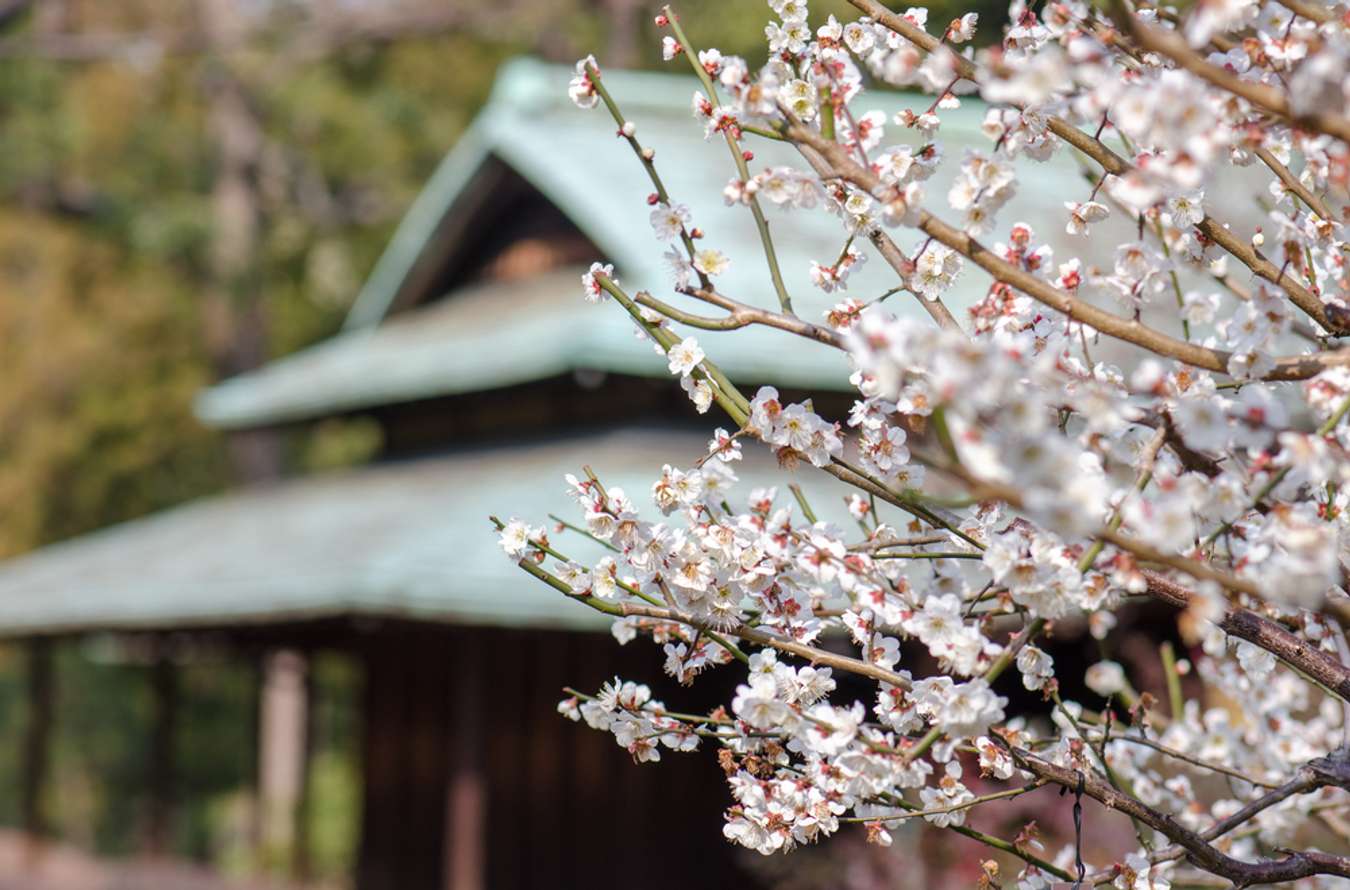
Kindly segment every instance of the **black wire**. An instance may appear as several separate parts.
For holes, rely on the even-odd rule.
[[[1073,808],[1073,818],[1075,829],[1075,857],[1077,873],[1077,879],[1073,886],[1074,890],[1080,890],[1086,874],[1085,864],[1082,858],[1082,798],[1085,786],[1085,777],[1080,770],[1077,775],[1077,783],[1074,791],[1075,801]]]

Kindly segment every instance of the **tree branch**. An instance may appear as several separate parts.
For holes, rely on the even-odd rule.
[[[1345,327],[1329,318],[1320,298],[1242,241],[1224,224],[1207,215],[1195,227],[1206,237],[1236,258],[1260,277],[1283,289],[1300,309],[1329,331],[1342,332]],[[1099,164],[1108,173],[1121,176],[1136,170],[1131,164],[1098,139],[1083,132],[1063,118],[1052,116],[1046,119],[1047,128],[1057,136]],[[875,0],[848,0],[851,4],[880,23],[928,52],[936,51],[941,44],[939,40],[901,16],[890,11]],[[977,83],[977,69],[970,61],[952,54],[954,69],[963,78]]]
[[[1246,641],[1273,654],[1283,662],[1311,677],[1344,699],[1350,702],[1350,668],[1286,629],[1280,624],[1249,609],[1240,608],[1229,611],[1219,623],[1220,628],[1230,635]],[[1141,570],[1148,585],[1148,593],[1158,599],[1180,608],[1188,607],[1192,594],[1185,587],[1155,572]]]
[[[1143,48],[1167,57],[1179,66],[1211,84],[1271,114],[1310,130],[1327,134],[1350,144],[1350,119],[1334,114],[1318,111],[1295,115],[1284,95],[1278,90],[1266,84],[1245,80],[1226,69],[1213,65],[1193,51],[1181,36],[1170,31],[1145,24],[1133,15],[1125,12],[1120,17],[1131,35]]]
[[[1335,217],[1326,205],[1294,176],[1287,166],[1280,162],[1266,147],[1259,145],[1254,148],[1255,155],[1277,176],[1286,188],[1301,200],[1321,219],[1328,222],[1335,222]]]
[[[869,235],[869,239],[884,259],[901,277],[902,282],[908,280],[907,270],[910,263],[898,246],[883,230],[877,228]],[[941,328],[965,333],[960,324],[940,298],[930,299],[919,297],[919,303]]]
[[[843,336],[835,330],[803,320],[797,317],[762,309],[734,300],[711,289],[699,288],[687,288],[684,293],[724,309],[731,313],[730,318],[737,322],[736,327],[758,324],[779,329],[843,350],[847,349]],[[665,312],[649,294],[639,293],[635,299],[641,304]]]
[[[972,237],[940,220],[926,211],[920,211],[917,228],[966,257],[995,278],[1074,320],[1085,324],[1102,333],[1200,368],[1226,374],[1231,353],[1179,340],[1136,321],[1113,314],[1084,301],[1013,265],[990,251]],[[833,176],[847,180],[884,201],[888,187],[871,171],[855,163],[843,148],[803,126],[794,124],[788,128],[786,135],[793,141],[810,147],[827,162]],[[1262,380],[1298,380],[1313,376],[1329,367],[1350,365],[1350,349],[1275,359],[1275,369]]]
[[[770,275],[780,306],[784,313],[793,314],[791,299],[783,280],[775,246],[769,230],[769,225],[757,197],[753,194],[748,194],[746,201],[752,212]],[[668,5],[661,8],[682,50],[706,94],[708,100],[716,106],[721,104],[716,87],[699,58],[698,52],[684,32],[674,11]],[[746,157],[739,141],[739,134],[732,127],[725,127],[722,132],[741,181],[748,182],[751,178]]]
[[[626,602],[617,607],[622,615],[643,617],[683,624],[705,632],[719,632],[802,658],[814,664],[821,664],[835,669],[865,677],[903,689],[910,689],[910,683],[904,676],[859,659],[835,654],[822,649],[784,639],[744,624],[738,624],[728,628],[712,627],[694,617],[670,608]],[[530,568],[526,562],[521,562],[522,567]]]
[[[1312,851],[1290,851],[1283,859],[1246,862],[1229,856],[1210,844],[1203,836],[1186,828],[1169,815],[1155,810],[1098,778],[1095,773],[1087,770],[1076,770],[1046,761],[1025,750],[1014,747],[995,734],[998,742],[1012,755],[1018,766],[1038,777],[1071,789],[1082,787],[1084,793],[1110,809],[1119,811],[1165,835],[1180,847],[1188,859],[1197,866],[1231,881],[1238,887],[1289,881],[1320,874],[1350,877],[1350,859]],[[1285,796],[1319,787],[1316,776],[1301,776]]]
[[[1324,24],[1333,20],[1333,16],[1323,7],[1305,0],[1276,0],[1284,7],[1297,15],[1319,24]]]
[[[908,282],[914,270],[912,262],[885,232],[878,227],[868,237],[886,262],[898,275],[902,284],[908,290]],[[965,333],[963,328],[940,298],[926,299],[915,293],[920,305],[939,326],[945,329]],[[810,146],[795,142],[797,149],[821,178],[830,178],[836,175],[822,154]],[[832,146],[838,143],[829,142]]]

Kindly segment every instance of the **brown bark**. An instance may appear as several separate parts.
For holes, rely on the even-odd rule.
[[[262,217],[258,178],[265,140],[264,134],[243,82],[222,58],[208,58],[206,88],[210,137],[217,150],[215,178],[212,190],[212,241],[210,277],[206,289],[208,340],[219,376],[228,377],[256,368],[268,359],[266,322],[258,270],[258,250]],[[258,430],[232,434],[227,444],[235,474],[245,483],[278,478],[282,468],[281,440],[275,431]],[[226,47],[236,42],[243,27],[229,2],[206,0],[203,5],[204,38],[210,47]]]
[[[1220,627],[1228,634],[1239,638],[1270,652],[1282,661],[1296,668],[1329,688],[1343,699],[1350,701],[1350,668],[1315,647],[1307,641],[1295,635],[1276,622],[1246,609],[1237,609],[1228,613],[1220,623]]]
[[[1227,633],[1270,652],[1282,661],[1316,680],[1345,700],[1350,702],[1350,668],[1291,632],[1275,621],[1250,610],[1241,608],[1230,610],[1218,624]],[[1143,574],[1148,584],[1148,593],[1158,599],[1183,609],[1189,605],[1191,593],[1183,586],[1154,572],[1145,570]]]
[[[1324,133],[1345,142],[1350,142],[1350,120],[1340,115],[1324,111],[1312,111],[1302,114],[1295,114],[1284,94],[1279,90],[1266,84],[1243,79],[1226,69],[1212,64],[1195,52],[1179,34],[1158,27],[1146,25],[1136,16],[1126,14],[1121,17],[1130,34],[1143,48],[1167,57],[1177,65],[1222,90],[1244,99],[1256,107],[1308,130]]]

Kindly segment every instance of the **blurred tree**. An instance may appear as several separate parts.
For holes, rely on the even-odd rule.
[[[407,202],[486,96],[497,62],[527,46],[436,29],[414,42],[391,41],[392,30],[313,47],[294,59],[273,42],[299,40],[280,19],[269,33],[210,52],[185,3],[46,3],[0,43],[0,340],[8,360],[0,388],[0,557],[221,489],[240,467],[221,441],[193,421],[190,400],[201,386],[331,333]],[[125,660],[91,659],[84,648],[62,646],[57,671],[54,761],[45,818],[60,835],[106,853],[134,853],[145,818],[150,670]],[[249,665],[218,665],[179,673],[184,689],[172,849],[181,855],[215,859],[237,818],[222,826],[219,806],[250,786],[252,765],[235,755],[251,752],[247,690],[257,680]],[[315,755],[322,768],[318,873],[348,865],[352,839],[341,820],[355,815],[348,771],[355,730],[346,726]],[[355,462],[377,444],[362,425],[351,435],[334,424],[290,444],[295,464]],[[0,733],[17,744],[25,728],[23,660],[9,658],[0,668]],[[20,815],[18,758],[0,758],[0,816],[12,825]],[[173,35],[164,51],[150,51],[149,33]],[[443,64],[449,56],[466,62],[465,72]]]
[[[0,303],[0,342],[4,342],[8,368],[0,383],[0,499],[7,507],[0,522],[0,554],[10,555],[44,541],[64,537],[189,497],[219,483],[220,463],[215,442],[184,410],[195,390],[211,379],[191,317],[191,302],[181,298],[176,283],[149,264],[96,239],[82,238],[77,226],[27,211],[0,213],[0,275],[8,295]]]

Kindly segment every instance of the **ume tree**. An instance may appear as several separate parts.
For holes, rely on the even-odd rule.
[[[987,885],[1035,888],[1062,881],[1145,890],[1172,886],[1339,885],[1350,877],[1343,816],[1350,807],[1349,490],[1350,301],[1344,216],[1350,179],[1350,6],[1301,0],[1202,0],[1176,8],[1142,1],[1013,3],[1001,42],[976,52],[974,14],[944,24],[870,0],[851,0],[859,18],[810,22],[806,0],[771,0],[765,66],[691,45],[673,9],[659,14],[665,59],[696,74],[692,124],[729,149],[724,200],[755,219],[766,271],[760,295],[725,293],[718,281],[730,261],[661,179],[659,162],[591,57],[578,62],[569,95],[586,113],[607,114],[652,183],[645,201],[672,275],[631,290],[602,260],[583,278],[584,299],[629,316],[697,407],[729,418],[693,466],[656,468],[643,496],[606,486],[602,466],[566,480],[581,512],[570,531],[602,543],[610,555],[582,566],[538,525],[497,521],[503,551],[524,570],[585,606],[611,615],[620,642],[645,636],[663,649],[665,672],[687,684],[711,668],[740,674],[735,697],[709,714],[669,711],[638,679],[618,678],[593,694],[570,691],[558,710],[612,736],[641,763],[711,745],[731,787],[725,837],[764,854],[785,852],[859,822],[879,845],[909,817],[962,833],[1021,861],[1017,875],[986,873]],[[742,393],[688,332],[758,326],[775,328],[847,352],[857,397],[846,419],[828,420],[770,387]],[[1180,660],[1162,645],[1168,699],[1137,694],[1122,664],[1103,660],[1075,679],[1112,703],[1102,711],[1064,696],[1045,639],[1056,623],[1074,615],[1109,640],[1121,606],[1153,600],[1170,607],[1194,657]],[[971,809],[1049,785],[1098,802],[1131,818],[1138,848],[1114,862],[1083,862],[1073,849],[1045,850],[1028,837],[996,838],[964,824]],[[1051,252],[1025,223],[1000,218],[1023,169],[1069,152],[1086,168],[1062,210],[1063,226],[1086,246],[1106,219],[1129,226],[1108,267]],[[765,216],[782,212],[830,214],[843,246],[811,264],[811,281],[840,301],[821,318],[795,313]],[[786,473],[826,472],[849,486],[850,529],[819,521],[805,497],[735,488],[737,460],[750,448],[770,449]],[[971,94],[986,102],[983,145],[956,158],[943,152],[943,115]],[[1038,715],[1014,715],[992,684],[1010,671],[1047,701]],[[894,118],[869,109],[867,87],[915,89],[932,97]],[[866,260],[894,270],[891,293],[846,295],[850,272]],[[986,295],[958,319],[943,300],[957,275],[986,277]],[[1217,189],[1250,188],[1247,219],[1226,218],[1211,197]],[[757,169],[754,146],[785,142],[799,163]],[[1316,821],[1341,850],[1309,848],[1300,829]],[[946,195],[925,186],[943,165],[957,172]],[[896,318],[898,300],[915,300],[928,319]],[[707,305],[697,314],[671,304],[672,292]],[[1181,673],[1207,691],[1183,698]],[[925,647],[924,671],[901,655]]]

